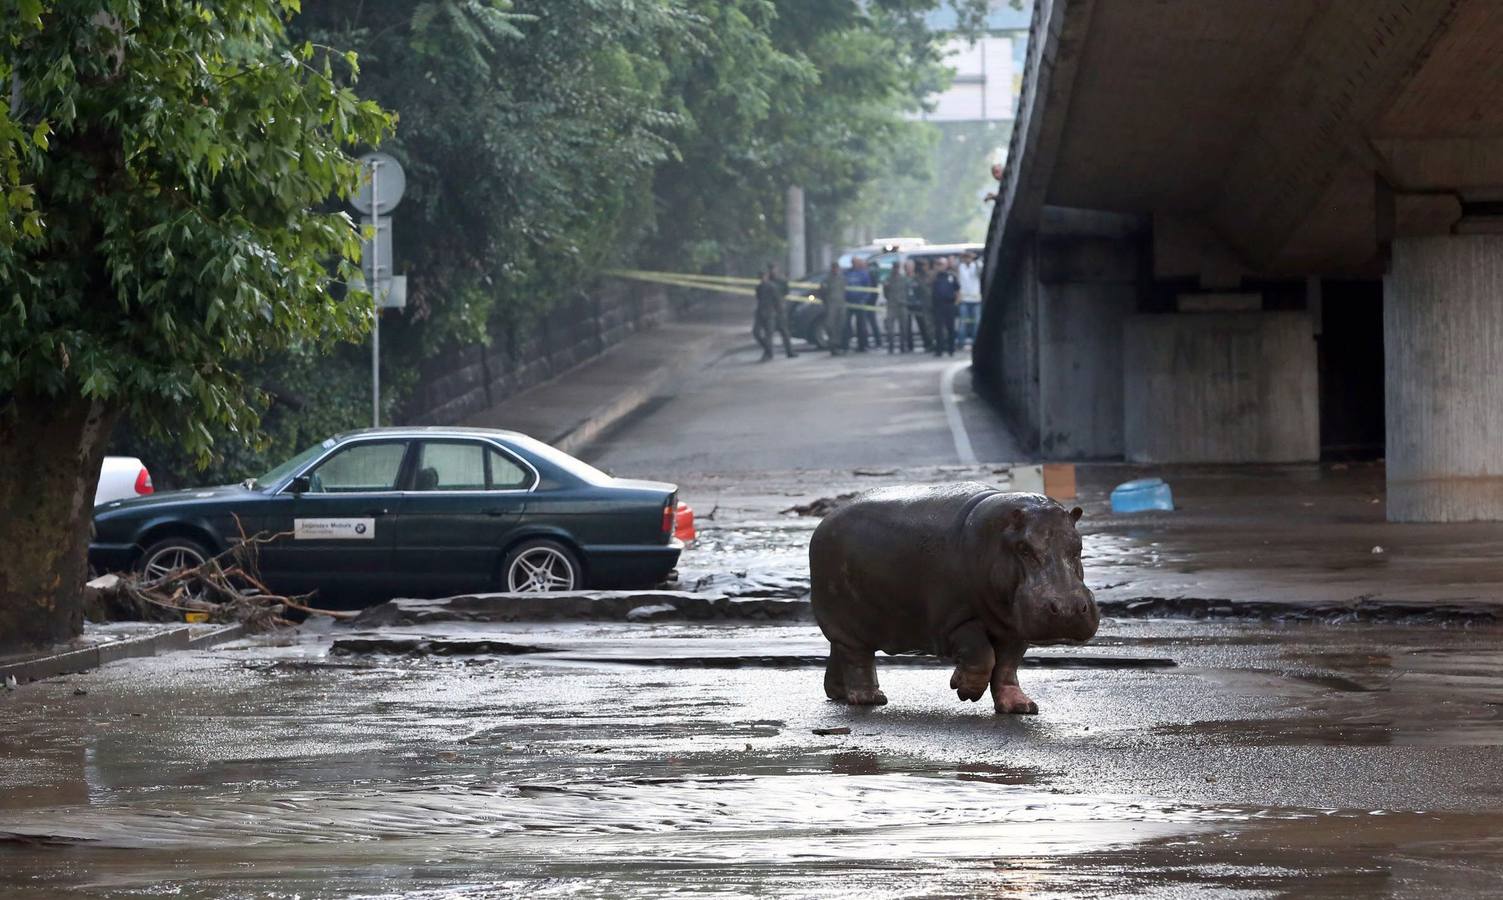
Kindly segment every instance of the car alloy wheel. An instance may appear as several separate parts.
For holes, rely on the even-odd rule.
[[[507,586],[510,592],[521,593],[570,591],[575,588],[577,580],[576,566],[565,551],[550,543],[538,543],[513,554],[507,569]]]
[[[201,565],[210,558],[209,552],[197,542],[184,538],[167,538],[153,544],[147,548],[139,564],[144,586],[151,587],[159,584],[174,572]],[[192,579],[183,585],[187,597],[191,599],[202,599],[206,590],[200,579]]]
[[[148,585],[159,583],[169,575],[182,569],[195,567],[203,564],[206,560],[196,549],[179,544],[161,547],[149,556],[142,567],[142,572]]]

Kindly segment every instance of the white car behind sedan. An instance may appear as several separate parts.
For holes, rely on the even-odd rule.
[[[94,500],[95,506],[111,501],[153,494],[154,489],[150,474],[140,459],[134,457],[106,456],[103,462]]]

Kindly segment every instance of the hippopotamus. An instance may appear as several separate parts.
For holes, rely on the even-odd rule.
[[[956,661],[950,684],[961,700],[978,701],[990,686],[997,713],[1037,714],[1038,706],[1019,687],[1016,670],[1030,644],[1089,640],[1098,629],[1099,615],[1092,593],[1083,582],[1082,543],[1076,525],[1082,513],[1039,494],[1000,491],[980,482],[888,488],[866,491],[822,520],[810,541],[811,599],[815,619],[832,646],[823,684],[830,699],[860,705],[886,704],[875,673],[875,652],[932,654]]]

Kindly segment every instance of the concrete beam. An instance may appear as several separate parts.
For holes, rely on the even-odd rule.
[[[1425,138],[1377,138],[1371,143],[1382,164],[1385,180],[1397,190],[1407,192],[1495,192],[1503,190],[1503,136],[1463,138],[1442,136]]]
[[[1255,266],[1273,262],[1319,204],[1345,164],[1365,162],[1366,134],[1424,64],[1436,42],[1445,34],[1461,0],[1331,0],[1306,31],[1298,52],[1266,97],[1257,125],[1223,179],[1222,192],[1211,213],[1212,224]]]

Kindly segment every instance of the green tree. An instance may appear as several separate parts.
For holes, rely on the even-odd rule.
[[[122,414],[147,434],[168,435],[203,458],[212,451],[212,428],[246,436],[255,428],[255,407],[234,363],[291,346],[356,336],[368,323],[368,297],[337,298],[328,290],[331,274],[342,277],[358,247],[358,234],[347,216],[318,209],[355,185],[359,170],[344,149],[377,141],[392,121],[378,106],[355,96],[341,72],[354,69],[355,57],[286,41],[285,22],[298,8],[295,0],[8,0],[0,27],[0,53],[18,91],[0,121],[0,195],[7,199],[0,245],[0,472],[0,617],[0,647],[38,645],[77,633],[93,490],[107,439]]]
[[[408,194],[394,220],[395,264],[409,275],[409,313],[389,331],[394,363],[410,365],[457,342],[487,341],[495,317],[525,318],[546,310],[554,298],[574,292],[603,263],[625,261],[646,202],[640,184],[673,152],[666,135],[675,120],[662,104],[663,50],[684,38],[687,24],[665,0],[368,0],[325,0],[306,9],[293,26],[303,36],[359,50],[364,66],[361,90],[401,116],[402,127],[384,147],[401,161],[407,173]]]
[[[939,56],[942,36],[928,30],[923,17],[944,1],[960,12],[964,28],[975,28],[988,5],[984,0],[786,0],[690,0],[696,42],[669,58],[671,80],[667,92],[685,126],[673,136],[678,154],[657,169],[654,189],[660,224],[653,247],[654,262],[664,266],[749,268],[782,246],[784,189],[795,184],[806,187],[811,228],[830,234],[863,210],[862,197],[899,174],[920,172],[929,152],[930,133],[904,114],[918,110],[925,96],[944,85],[948,76]]]

